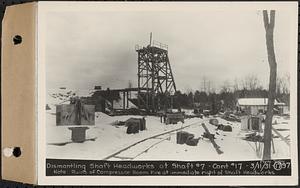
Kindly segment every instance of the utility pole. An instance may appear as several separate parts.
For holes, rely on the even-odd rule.
[[[150,32],[150,47],[152,44],[152,32]]]
[[[206,94],[206,77],[204,75],[203,80],[203,90]]]

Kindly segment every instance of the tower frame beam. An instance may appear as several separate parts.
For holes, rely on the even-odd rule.
[[[166,45],[162,45],[156,46],[152,45],[148,45],[147,47],[140,48],[136,48],[138,55],[138,106],[140,109],[144,109],[148,112],[155,112],[161,108],[161,103],[163,103],[165,107],[171,107],[171,102],[170,95],[174,94],[176,87],[173,75],[168,56],[168,50],[162,47],[166,47]]]

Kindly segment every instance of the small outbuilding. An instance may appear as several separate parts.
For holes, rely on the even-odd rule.
[[[262,130],[262,126],[263,116],[259,115],[255,116],[249,115],[243,115],[245,116],[241,116],[241,130],[246,131],[256,131],[261,132]]]
[[[261,113],[265,113],[267,111],[268,99],[269,98],[239,98],[236,105],[238,110],[243,112],[249,115],[257,115]],[[284,104],[286,103],[281,103],[276,100],[275,99],[274,105],[276,109],[279,109],[286,105]]]

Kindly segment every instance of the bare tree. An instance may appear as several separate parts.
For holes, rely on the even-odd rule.
[[[239,81],[236,77],[234,80],[233,89],[235,92],[239,90]]]
[[[225,80],[221,86],[221,91],[219,92],[223,93],[227,93],[231,92],[231,86],[229,81],[227,79],[226,82]]]
[[[290,74],[288,73],[287,72],[283,78],[283,83],[282,90],[283,88],[283,93],[288,94],[290,93]]]
[[[193,89],[191,87],[187,86],[184,91],[186,94],[193,93],[194,93]]]
[[[209,93],[216,93],[216,90],[214,82],[210,80],[210,84]]]
[[[259,80],[256,75],[249,75],[245,77],[243,81],[243,86],[244,88],[249,90],[252,91],[256,90],[257,89],[261,88],[261,85]]]
[[[206,87],[207,83],[206,84],[207,80],[205,76],[203,76],[203,87],[202,85],[203,89],[202,91],[203,91],[207,93],[207,91]]]
[[[284,87],[283,89],[284,85],[284,77],[277,76],[276,81],[276,91],[277,95],[283,93]]]
[[[268,61],[270,69],[269,86],[268,99],[268,103],[264,132],[264,143],[263,160],[267,160],[271,159],[271,149],[272,129],[272,123],[273,113],[274,103],[276,92],[276,84],[277,66],[274,49],[274,45],[273,36],[275,21],[275,10],[271,10],[270,13],[270,20],[269,18],[267,10],[263,10],[263,19],[264,25],[266,32],[266,42],[268,57]]]
[[[290,88],[289,83],[290,85],[289,80],[289,74],[285,74],[287,75],[280,76],[278,75],[276,79],[276,90],[277,94],[289,94],[290,90],[289,92],[289,86]]]

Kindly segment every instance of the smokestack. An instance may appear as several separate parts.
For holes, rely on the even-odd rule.
[[[150,32],[150,47],[152,44],[152,32]]]

